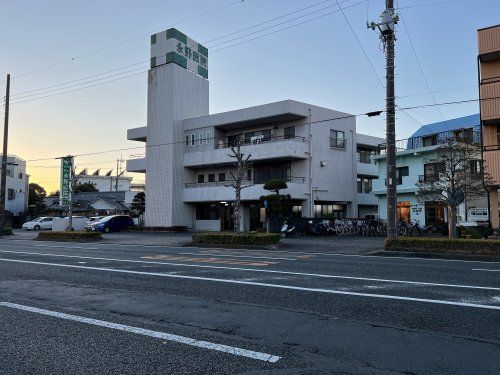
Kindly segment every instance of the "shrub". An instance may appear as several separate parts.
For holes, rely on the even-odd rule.
[[[48,241],[52,240],[57,241],[57,240],[66,241],[94,241],[102,239],[102,234],[99,232],[95,232],[73,231],[75,232],[67,231],[49,231],[45,232],[39,232],[38,235],[37,240],[48,240]]]
[[[11,227],[5,227],[1,229],[0,230],[0,236],[13,235],[13,231]]]
[[[193,243],[210,244],[226,244],[249,245],[270,245],[280,243],[280,234],[273,234],[250,232],[238,234],[232,233],[211,232],[209,233],[197,233],[192,236]]]
[[[431,238],[400,238],[396,239],[385,239],[385,250],[394,251],[410,251],[432,253],[449,253],[462,254],[485,255],[500,255],[500,240],[464,239],[453,239]]]

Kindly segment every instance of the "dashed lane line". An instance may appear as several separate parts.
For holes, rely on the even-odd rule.
[[[0,261],[17,263],[32,264],[64,268],[92,270],[92,271],[111,272],[129,274],[177,279],[215,282],[238,285],[254,286],[271,288],[288,290],[321,293],[337,295],[363,297],[379,299],[383,299],[435,304],[496,310],[500,310],[500,305],[487,305],[461,302],[455,301],[418,298],[395,295],[378,294],[354,292],[344,291],[336,289],[330,289],[301,287],[289,285],[275,284],[248,281],[232,279],[225,279],[206,277],[169,274],[152,272],[136,271],[101,267],[79,266],[75,265],[41,262],[0,258]]]
[[[117,262],[145,264],[152,264],[196,268],[219,269],[244,272],[258,272],[274,274],[278,274],[313,277],[339,279],[394,283],[427,286],[448,287],[455,288],[474,289],[500,291],[500,288],[496,287],[468,285],[425,282],[415,281],[369,278],[350,276],[339,275],[321,274],[298,272],[263,269],[248,268],[208,265],[166,262],[150,261],[94,257],[72,255],[52,254],[29,252],[21,252],[5,250],[0,250],[0,253],[19,254],[66,258],[80,259],[99,260]]]
[[[0,302],[0,306],[43,315],[66,320],[93,325],[106,328],[155,338],[183,344],[195,347],[217,351],[243,357],[250,358],[266,362],[274,363],[281,359],[281,357],[265,353],[253,351],[236,347],[198,340],[182,336],[126,325],[74,315],[28,306],[7,302]]]

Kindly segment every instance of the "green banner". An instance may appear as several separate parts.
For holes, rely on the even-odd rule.
[[[62,157],[61,160],[61,167],[60,190],[60,195],[59,199],[60,203],[60,206],[67,206],[70,204],[71,194],[71,183],[73,163],[73,157]]]

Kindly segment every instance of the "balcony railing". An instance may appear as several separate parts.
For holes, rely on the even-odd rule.
[[[215,187],[219,186],[224,187],[228,187],[233,186],[234,180],[226,180],[224,181],[200,182],[196,182],[186,183],[185,186],[186,188],[201,187]],[[242,184],[244,186],[263,184],[268,181],[256,179],[243,179]],[[305,183],[306,178],[302,177],[287,177],[281,179],[286,182],[295,183]]]
[[[418,182],[423,183],[430,183],[435,182],[439,180],[439,174],[430,174],[428,175],[419,175],[418,178]]]
[[[399,140],[396,141],[396,151],[413,150],[421,148],[445,144],[446,142],[454,140],[458,142],[477,145],[481,145],[481,133],[478,131],[473,131],[466,129],[458,129],[458,130],[442,132],[429,135],[422,136]],[[377,154],[382,155],[386,154],[387,147],[386,144],[380,144],[377,148]]]
[[[306,137],[298,136],[273,136],[267,137],[263,135],[258,136],[260,135],[249,138],[240,138],[239,141],[242,146],[247,145],[255,145],[263,143],[277,142],[286,141],[292,141],[307,142]],[[236,140],[232,141],[228,141],[227,137],[222,138],[215,138],[215,148],[228,148],[236,146]]]

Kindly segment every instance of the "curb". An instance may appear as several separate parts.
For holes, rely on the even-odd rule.
[[[400,251],[380,251],[367,254],[367,256],[376,256],[397,257],[420,258],[434,259],[457,260],[479,261],[500,262],[500,256],[486,255],[472,255],[462,254],[440,253],[414,252]]]

